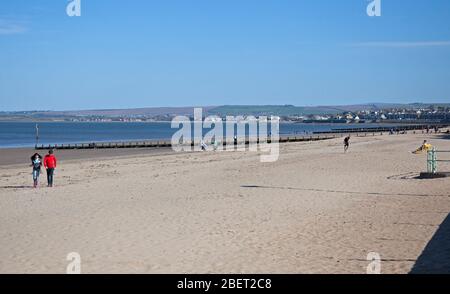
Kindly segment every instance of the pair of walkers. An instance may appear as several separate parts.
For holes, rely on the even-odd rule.
[[[39,182],[39,178],[42,165],[45,169],[46,168],[48,187],[52,187],[53,185],[53,178],[57,163],[57,160],[53,153],[53,150],[49,150],[48,154],[42,160],[42,156],[40,154],[36,153],[31,157],[31,165],[33,169],[32,173],[33,177],[33,181],[34,183],[32,187],[37,188]]]

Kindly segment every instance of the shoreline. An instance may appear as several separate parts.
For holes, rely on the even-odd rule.
[[[154,155],[175,154],[171,147],[143,147],[141,148],[103,148],[81,149],[56,149],[55,151],[59,160],[70,160],[107,159],[111,157],[132,157],[144,155]],[[33,147],[20,147],[16,148],[0,148],[0,167],[23,165],[28,165],[29,157],[36,152],[42,155],[47,153],[46,149],[37,150]],[[432,138],[449,137],[448,133],[442,132],[437,134],[433,133],[427,134],[418,132],[415,134],[411,133],[405,134],[396,134],[392,135],[386,134],[375,134],[374,137],[406,136],[424,136]],[[343,137],[344,133],[335,133],[333,138],[329,138],[318,140],[311,140],[299,141],[302,142],[325,141],[339,139]],[[367,133],[355,133],[350,136],[357,138],[373,137],[372,135],[367,135]],[[297,142],[291,141],[281,142],[279,144],[294,144]],[[284,139],[290,136],[282,136]],[[313,135],[304,137],[314,137]],[[450,129],[446,127],[445,131]],[[320,134],[315,135],[320,137]],[[293,138],[298,138],[294,136]]]
[[[160,148],[141,148],[119,149],[84,149],[62,150],[56,150],[55,154],[60,162],[65,161],[88,160],[92,159],[99,160],[103,159],[133,157],[144,155],[162,155],[174,153],[171,148],[162,147]],[[47,153],[46,150],[36,150],[33,148],[6,148],[4,149],[0,149],[0,167],[11,167],[29,165],[30,158],[34,153],[38,153],[43,156]]]
[[[175,154],[171,147],[128,147],[126,148],[83,148],[77,149],[73,148],[65,149],[54,149],[59,161],[64,160],[72,161],[77,160],[100,159],[107,159],[110,157],[116,157],[120,158],[125,157],[134,157],[144,155],[156,155]],[[35,147],[19,147],[17,148],[0,148],[0,167],[27,165],[29,157],[35,153],[39,153],[42,157],[46,154],[48,149],[44,148],[35,149]],[[310,142],[331,140],[341,138],[344,134],[326,135],[314,135],[298,137],[291,137],[287,136],[280,139],[280,144],[289,144],[301,142],[307,143]],[[248,148],[248,144],[246,144],[246,148]]]

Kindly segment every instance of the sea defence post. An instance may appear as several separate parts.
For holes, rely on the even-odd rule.
[[[440,169],[440,165],[438,166],[438,163],[450,163],[450,159],[438,159],[438,154],[449,154],[450,156],[450,150],[437,150],[434,146],[432,149],[427,151],[427,172],[424,172],[420,174],[420,178],[437,178],[450,177],[450,168],[448,169],[449,171],[438,171],[438,167]]]

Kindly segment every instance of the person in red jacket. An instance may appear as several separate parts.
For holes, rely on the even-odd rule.
[[[53,153],[53,150],[49,150],[48,155],[47,154],[44,158],[44,167],[46,168],[47,174],[48,187],[52,187],[53,185],[53,179],[54,171],[57,165],[57,160]]]

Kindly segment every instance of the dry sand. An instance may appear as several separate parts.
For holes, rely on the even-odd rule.
[[[317,142],[281,144],[280,159],[274,163],[260,163],[258,154],[249,152],[221,152],[139,155],[101,159],[61,160],[56,173],[55,188],[31,189],[31,170],[27,165],[3,166],[0,175],[0,273],[65,273],[67,264],[66,257],[69,252],[78,252],[81,256],[82,273],[366,273],[368,252],[378,252],[382,258],[381,273],[432,272],[449,272],[448,229],[450,225],[447,217],[450,211],[450,178],[423,180],[414,177],[426,169],[426,155],[410,154],[426,138],[440,149],[450,150],[450,140],[436,135],[407,135],[352,138],[349,153],[343,154],[341,139]]]

